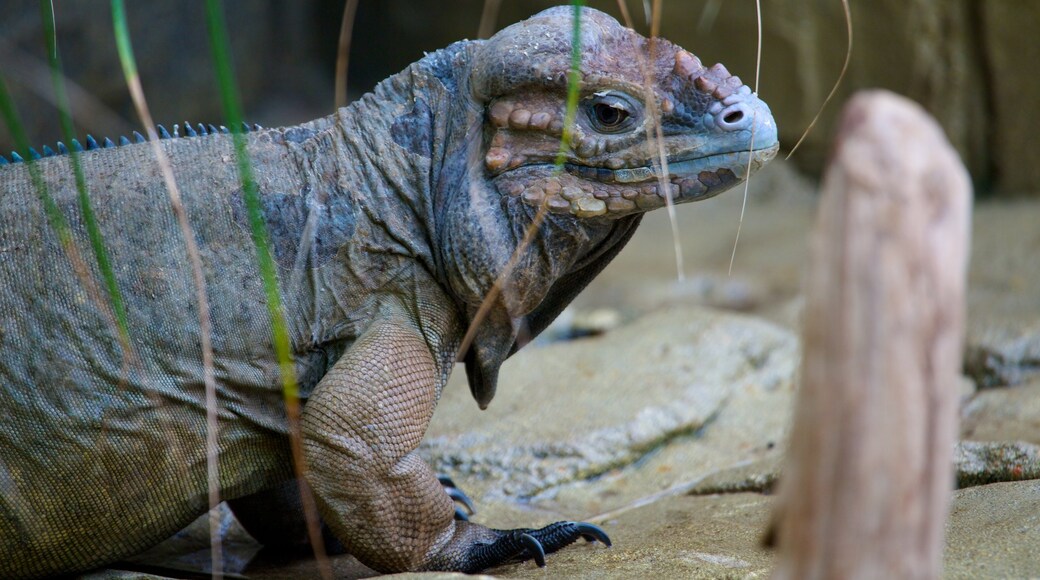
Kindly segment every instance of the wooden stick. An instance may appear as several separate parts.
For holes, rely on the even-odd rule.
[[[935,121],[913,102],[885,91],[858,93],[846,107],[824,183],[807,282],[802,378],[787,461],[779,488],[777,537],[780,553],[776,578],[939,578],[944,526],[953,485],[952,452],[956,440],[958,390],[964,329],[965,287],[970,231],[971,188],[967,172]]]

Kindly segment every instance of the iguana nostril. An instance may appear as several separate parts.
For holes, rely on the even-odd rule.
[[[739,102],[729,106],[722,110],[716,113],[716,122],[719,128],[725,131],[737,131],[746,129],[752,124],[752,112],[749,108],[749,104],[745,102]]]

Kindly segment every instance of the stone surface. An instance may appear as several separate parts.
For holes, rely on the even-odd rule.
[[[456,373],[445,392],[420,451],[438,471],[451,474],[463,486],[487,497],[525,499],[563,484],[589,479],[629,465],[673,439],[692,433],[739,404],[749,390],[774,390],[789,384],[794,369],[795,339],[790,333],[765,322],[698,309],[672,308],[651,314],[603,336],[522,351],[502,367],[499,392],[487,411],[478,412],[461,373]]]
[[[978,393],[963,407],[961,431],[964,438],[979,441],[1021,441],[1040,445],[1040,378],[1035,378],[1028,383],[1012,387],[985,390]]]
[[[982,387],[1013,385],[1040,375],[1040,216],[1040,203],[1018,201],[1004,204],[980,204],[976,207],[973,235],[973,258],[969,276],[969,311],[966,362],[967,373]]]
[[[1040,446],[1015,441],[982,442],[976,441],[961,441],[956,446],[954,456],[957,484],[961,488],[1000,482],[1009,482],[1034,479],[1040,479]],[[750,492],[771,493],[775,484],[781,477],[782,459],[778,457],[768,457],[714,472],[699,481],[687,491],[692,495]]]
[[[955,493],[947,532],[947,547],[944,559],[944,577],[950,580],[988,578],[1035,578],[1040,576],[1040,519],[1040,479],[1022,482],[1000,483],[963,489]]]
[[[771,513],[773,497],[750,493],[670,497],[620,514],[604,525],[616,542],[608,551],[600,546],[585,546],[563,551],[552,556],[548,572],[555,578],[631,578],[635,577],[714,578],[751,578],[768,576],[774,564],[774,553],[761,548],[761,540]],[[1035,548],[1040,542],[1040,479],[972,487],[955,492],[951,507],[944,558],[944,579],[1027,578],[1040,575],[1040,553]],[[512,578],[544,577],[546,573],[528,563],[492,569],[494,576]]]
[[[682,282],[677,281],[673,233],[665,211],[647,213],[636,234],[626,247],[573,303],[576,310],[613,308],[630,319],[667,305],[701,305],[756,314],[795,329],[800,312],[797,307],[808,245],[807,232],[815,215],[815,184],[798,173],[792,163],[776,160],[756,174],[749,186],[747,206],[741,226],[742,189],[738,188],[718,197],[677,208],[677,233],[684,261]],[[729,267],[736,242],[736,252],[731,273]]]
[[[791,166],[779,160],[762,170],[753,180],[732,274],[726,275],[740,216],[741,192],[735,192],[679,209],[677,216],[687,274],[696,274],[682,283],[676,282],[672,236],[665,212],[648,213],[634,239],[574,303],[577,309],[616,308],[631,318],[665,304],[701,304],[749,312],[797,330],[801,311],[800,289],[807,247],[806,235],[815,214],[814,186],[792,170]],[[973,209],[972,258],[969,270],[966,372],[982,388],[1020,383],[1040,374],[1040,216],[1040,202],[1019,200],[1001,203],[981,201]],[[756,289],[745,294],[752,299],[738,301],[719,299],[722,287]]]
[[[783,460],[780,456],[759,460],[746,465],[716,472],[707,477],[688,492],[692,495],[703,495],[737,493],[746,492],[771,493],[780,476]]]
[[[545,578],[547,573],[553,578],[599,578],[618,579],[641,578],[750,578],[767,576],[773,556],[761,546],[761,536],[769,516],[768,508],[771,498],[756,494],[735,494],[726,496],[693,497],[689,496],[672,497],[622,513],[604,523],[604,528],[614,540],[614,546],[607,550],[598,545],[580,546],[552,555],[548,570],[540,570],[528,563],[498,568],[489,572],[497,576],[509,578]]]
[[[992,483],[1034,479],[1040,479],[1040,446],[1019,442],[1008,441],[1000,442],[985,442],[961,441],[955,450],[954,459],[957,470],[956,474],[958,486],[962,488]]]

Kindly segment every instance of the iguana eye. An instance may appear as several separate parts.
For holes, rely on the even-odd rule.
[[[635,101],[622,94],[612,91],[597,93],[586,100],[586,115],[592,128],[601,133],[617,133],[630,129],[634,124],[638,106]]]
[[[594,106],[594,110],[596,117],[600,124],[606,128],[615,128],[628,118],[629,114],[628,112],[616,106],[603,103],[599,103]]]

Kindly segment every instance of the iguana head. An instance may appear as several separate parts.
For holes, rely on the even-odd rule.
[[[448,192],[442,207],[440,250],[447,284],[469,318],[474,339],[463,350],[471,390],[482,408],[493,398],[499,365],[506,357],[544,329],[598,272],[614,257],[632,235],[643,212],[664,206],[669,193],[676,204],[708,198],[738,184],[777,154],[777,130],[768,107],[721,65],[706,68],[690,53],[662,39],[648,40],[597,10],[582,9],[580,92],[575,122],[563,149],[563,167],[555,164],[563,137],[572,48],[573,7],[552,8],[501,31],[484,43],[472,44],[465,70],[468,97],[459,99],[467,112],[466,143],[454,162],[465,170],[442,171],[441,189]],[[495,296],[495,305],[483,317],[476,313]],[[535,231],[535,215],[548,216]],[[462,173],[468,180],[460,186],[453,179]]]
[[[664,206],[667,194],[660,180],[663,175],[675,203],[706,199],[739,183],[771,159],[778,149],[776,125],[767,105],[720,63],[706,69],[696,56],[663,39],[648,40],[602,12],[584,8],[581,25],[581,85],[576,117],[565,151],[563,171],[554,166],[563,135],[572,38],[572,8],[558,6],[505,29],[486,42],[474,59],[470,81],[477,99],[486,103],[484,166],[488,178],[501,195],[517,199],[530,207],[545,204],[550,212],[586,218],[615,218]],[[659,145],[656,139],[659,127],[664,139]],[[662,150],[667,163],[667,169],[660,162]]]

